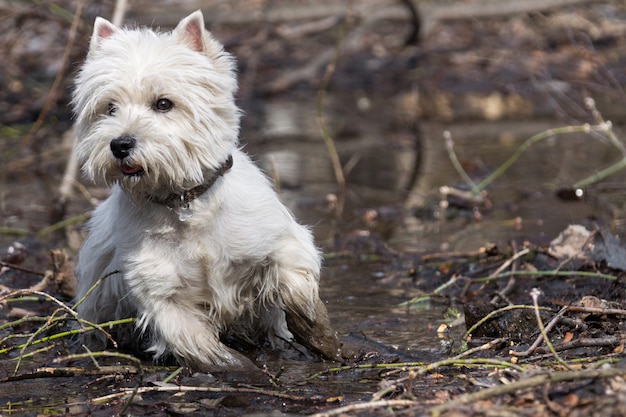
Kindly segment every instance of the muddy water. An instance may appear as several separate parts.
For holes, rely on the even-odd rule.
[[[247,148],[268,172],[272,172],[282,186],[282,198],[299,217],[315,227],[317,240],[329,250],[337,249],[337,234],[362,232],[381,238],[392,249],[416,254],[437,251],[471,251],[489,243],[505,246],[512,241],[546,244],[571,223],[605,226],[619,234],[623,230],[624,180],[626,173],[619,173],[585,190],[586,199],[571,201],[557,197],[557,190],[564,189],[620,159],[617,150],[601,138],[582,134],[571,134],[549,138],[530,147],[513,166],[487,188],[491,208],[441,209],[439,187],[446,185],[467,188],[451,164],[443,139],[443,131],[450,130],[458,158],[477,183],[509,158],[526,139],[548,129],[563,126],[563,122],[551,120],[443,124],[423,123],[415,130],[393,130],[381,123],[372,124],[368,111],[358,116],[348,135],[337,128],[336,138],[342,162],[350,167],[345,209],[339,222],[327,213],[328,196],[338,191],[324,145],[315,132],[314,116],[292,103],[271,106],[264,124],[272,128],[255,134],[258,141]],[[435,330],[443,318],[441,306],[424,306],[414,311],[398,305],[416,295],[406,274],[411,263],[332,261],[327,264],[322,291],[341,334],[360,333],[418,358],[429,358],[442,350],[442,340]],[[376,211],[384,227],[363,220],[368,209]],[[371,242],[356,249],[377,252],[377,244]],[[330,118],[342,119],[341,109]],[[310,137],[295,134],[310,131]]]
[[[374,101],[356,106],[343,106],[331,101],[325,117],[347,173],[346,205],[338,220],[332,213],[332,201],[338,190],[325,146],[321,140],[311,99],[270,103],[245,122],[242,136],[247,150],[276,181],[284,201],[304,223],[313,225],[317,240],[329,255],[322,279],[322,294],[338,332],[347,342],[361,344],[363,350],[396,353],[400,359],[436,360],[460,337],[461,327],[442,337],[434,330],[444,319],[444,305],[428,304],[410,310],[399,305],[417,294],[406,272],[423,252],[474,250],[491,241],[500,244],[527,239],[537,243],[548,242],[570,223],[603,223],[619,234],[623,228],[621,187],[625,174],[617,174],[601,187],[591,188],[587,201],[567,202],[557,199],[555,190],[578,181],[615,161],[619,155],[608,143],[582,134],[546,140],[530,148],[514,166],[488,188],[492,208],[477,215],[471,210],[440,210],[439,187],[463,185],[446,152],[441,132],[450,130],[460,159],[470,174],[480,179],[504,162],[526,138],[545,129],[562,125],[556,121],[449,124],[422,123],[418,128],[397,127],[385,122],[385,101]],[[75,251],[76,242],[63,234],[35,235],[51,222],[55,189],[61,176],[67,149],[53,144],[42,155],[20,147],[18,139],[3,138],[0,174],[0,246],[4,255],[11,242],[20,241],[29,251],[24,265],[39,270],[46,269],[45,251],[61,245]],[[67,216],[82,214],[93,206],[93,196],[102,196],[102,190],[91,189],[80,191],[67,207]],[[34,276],[6,273],[0,276],[0,284],[24,288],[38,280]],[[318,364],[289,364],[288,374],[300,379],[324,368]],[[41,397],[60,398],[65,394],[51,394],[47,382],[33,386]],[[22,382],[5,392],[12,398],[20,397]],[[24,370],[45,364],[46,358],[38,357],[38,362],[24,363]],[[417,254],[400,259],[390,256],[393,250]],[[378,214],[375,222],[365,221],[367,210]],[[277,369],[285,363],[268,360],[269,369]],[[363,237],[356,246],[350,243],[353,236]],[[5,362],[3,375],[13,368]]]

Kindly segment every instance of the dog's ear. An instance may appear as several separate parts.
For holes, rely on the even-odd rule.
[[[198,10],[181,20],[174,30],[173,33],[177,40],[187,45],[196,52],[207,52],[203,36],[205,28],[204,25],[204,19],[201,10]]]
[[[96,17],[94,28],[90,42],[89,50],[90,52],[96,50],[99,46],[102,40],[106,39],[119,30],[118,28],[107,20],[100,17]]]

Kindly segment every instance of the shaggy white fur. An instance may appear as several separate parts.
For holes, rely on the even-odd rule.
[[[169,352],[192,369],[206,371],[252,367],[248,358],[220,342],[220,335],[227,331],[258,341],[268,340],[275,348],[295,339],[328,359],[338,355],[338,343],[318,294],[320,256],[308,229],[298,224],[277,196],[267,178],[237,146],[240,114],[233,98],[237,87],[233,59],[205,29],[202,13],[198,11],[183,19],[171,33],[160,33],[147,29],[121,29],[97,17],[87,59],[78,75],[73,99],[79,142],[76,150],[87,178],[113,186],[110,197],[97,207],[89,224],[89,234],[82,247],[76,269],[79,300],[102,277],[114,271],[120,272],[106,278],[77,308],[80,318],[96,323],[137,315],[139,332],[121,332],[116,335],[125,345],[136,343],[140,332],[150,336],[150,351],[157,358]],[[103,335],[91,332],[86,342],[105,342]],[[226,163],[232,155],[232,168]]]

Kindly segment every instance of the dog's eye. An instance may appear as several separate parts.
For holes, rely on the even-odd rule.
[[[111,116],[115,114],[117,110],[117,106],[113,103],[109,103],[107,108],[107,112],[109,116]]]
[[[154,108],[156,111],[163,112],[168,112],[173,107],[173,103],[169,99],[161,98],[154,103]]]

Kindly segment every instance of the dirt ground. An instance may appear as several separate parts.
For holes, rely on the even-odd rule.
[[[63,221],[83,214],[102,190],[80,190],[71,205],[56,195],[72,140],[61,139],[72,125],[68,102],[72,74],[82,60],[95,15],[111,16],[112,3],[84,4],[76,21],[77,2],[0,2],[0,47],[5,52],[0,67],[0,177],[5,188],[0,193],[0,415],[108,415],[122,413],[137,415],[288,415],[603,416],[624,415],[626,396],[624,353],[626,302],[625,286],[626,252],[617,237],[625,231],[621,206],[613,210],[611,219],[585,219],[585,227],[568,229],[545,245],[519,240],[500,247],[478,241],[476,252],[405,253],[379,237],[409,216],[422,220],[431,214],[423,207],[399,207],[383,222],[369,218],[378,208],[360,207],[355,218],[339,224],[336,239],[324,247],[329,273],[353,265],[384,271],[375,285],[408,294],[400,308],[410,310],[428,303],[448,312],[440,321],[441,348],[430,357],[415,356],[356,332],[344,334],[344,363],[302,362],[270,352],[250,353],[270,362],[264,381],[251,381],[244,375],[200,375],[140,361],[133,352],[107,351],[79,357],[66,340],[71,314],[71,265],[59,251],[50,261],[49,249],[76,250],[80,237]],[[342,49],[328,90],[360,99],[384,94],[395,104],[382,115],[397,133],[381,140],[418,142],[415,125],[469,120],[496,121],[560,117],[566,123],[595,123],[593,112],[581,103],[592,95],[602,116],[618,125],[624,121],[626,73],[626,5],[617,1],[582,2],[561,7],[492,16],[452,14],[451,2],[426,2],[419,21],[411,18],[411,10],[401,1],[380,2],[377,13],[360,14],[358,1],[349,14],[317,2],[275,2],[245,0],[235,3],[207,2],[203,6],[211,30],[238,59],[241,85],[239,100],[249,114],[242,129],[249,142],[264,140],[253,134],[262,125],[253,112],[275,98],[315,95],[341,36],[343,23],[347,23]],[[170,26],[196,6],[187,2],[134,2],[128,16],[141,24]],[[48,177],[47,203],[34,208],[23,203],[23,195],[4,185]],[[465,200],[448,200],[459,216],[489,215],[489,210]],[[334,121],[334,132],[350,136],[350,121]],[[469,6],[481,2],[459,1],[458,5]],[[368,101],[355,99],[355,110]],[[24,250],[15,240],[26,242],[29,251]]]

